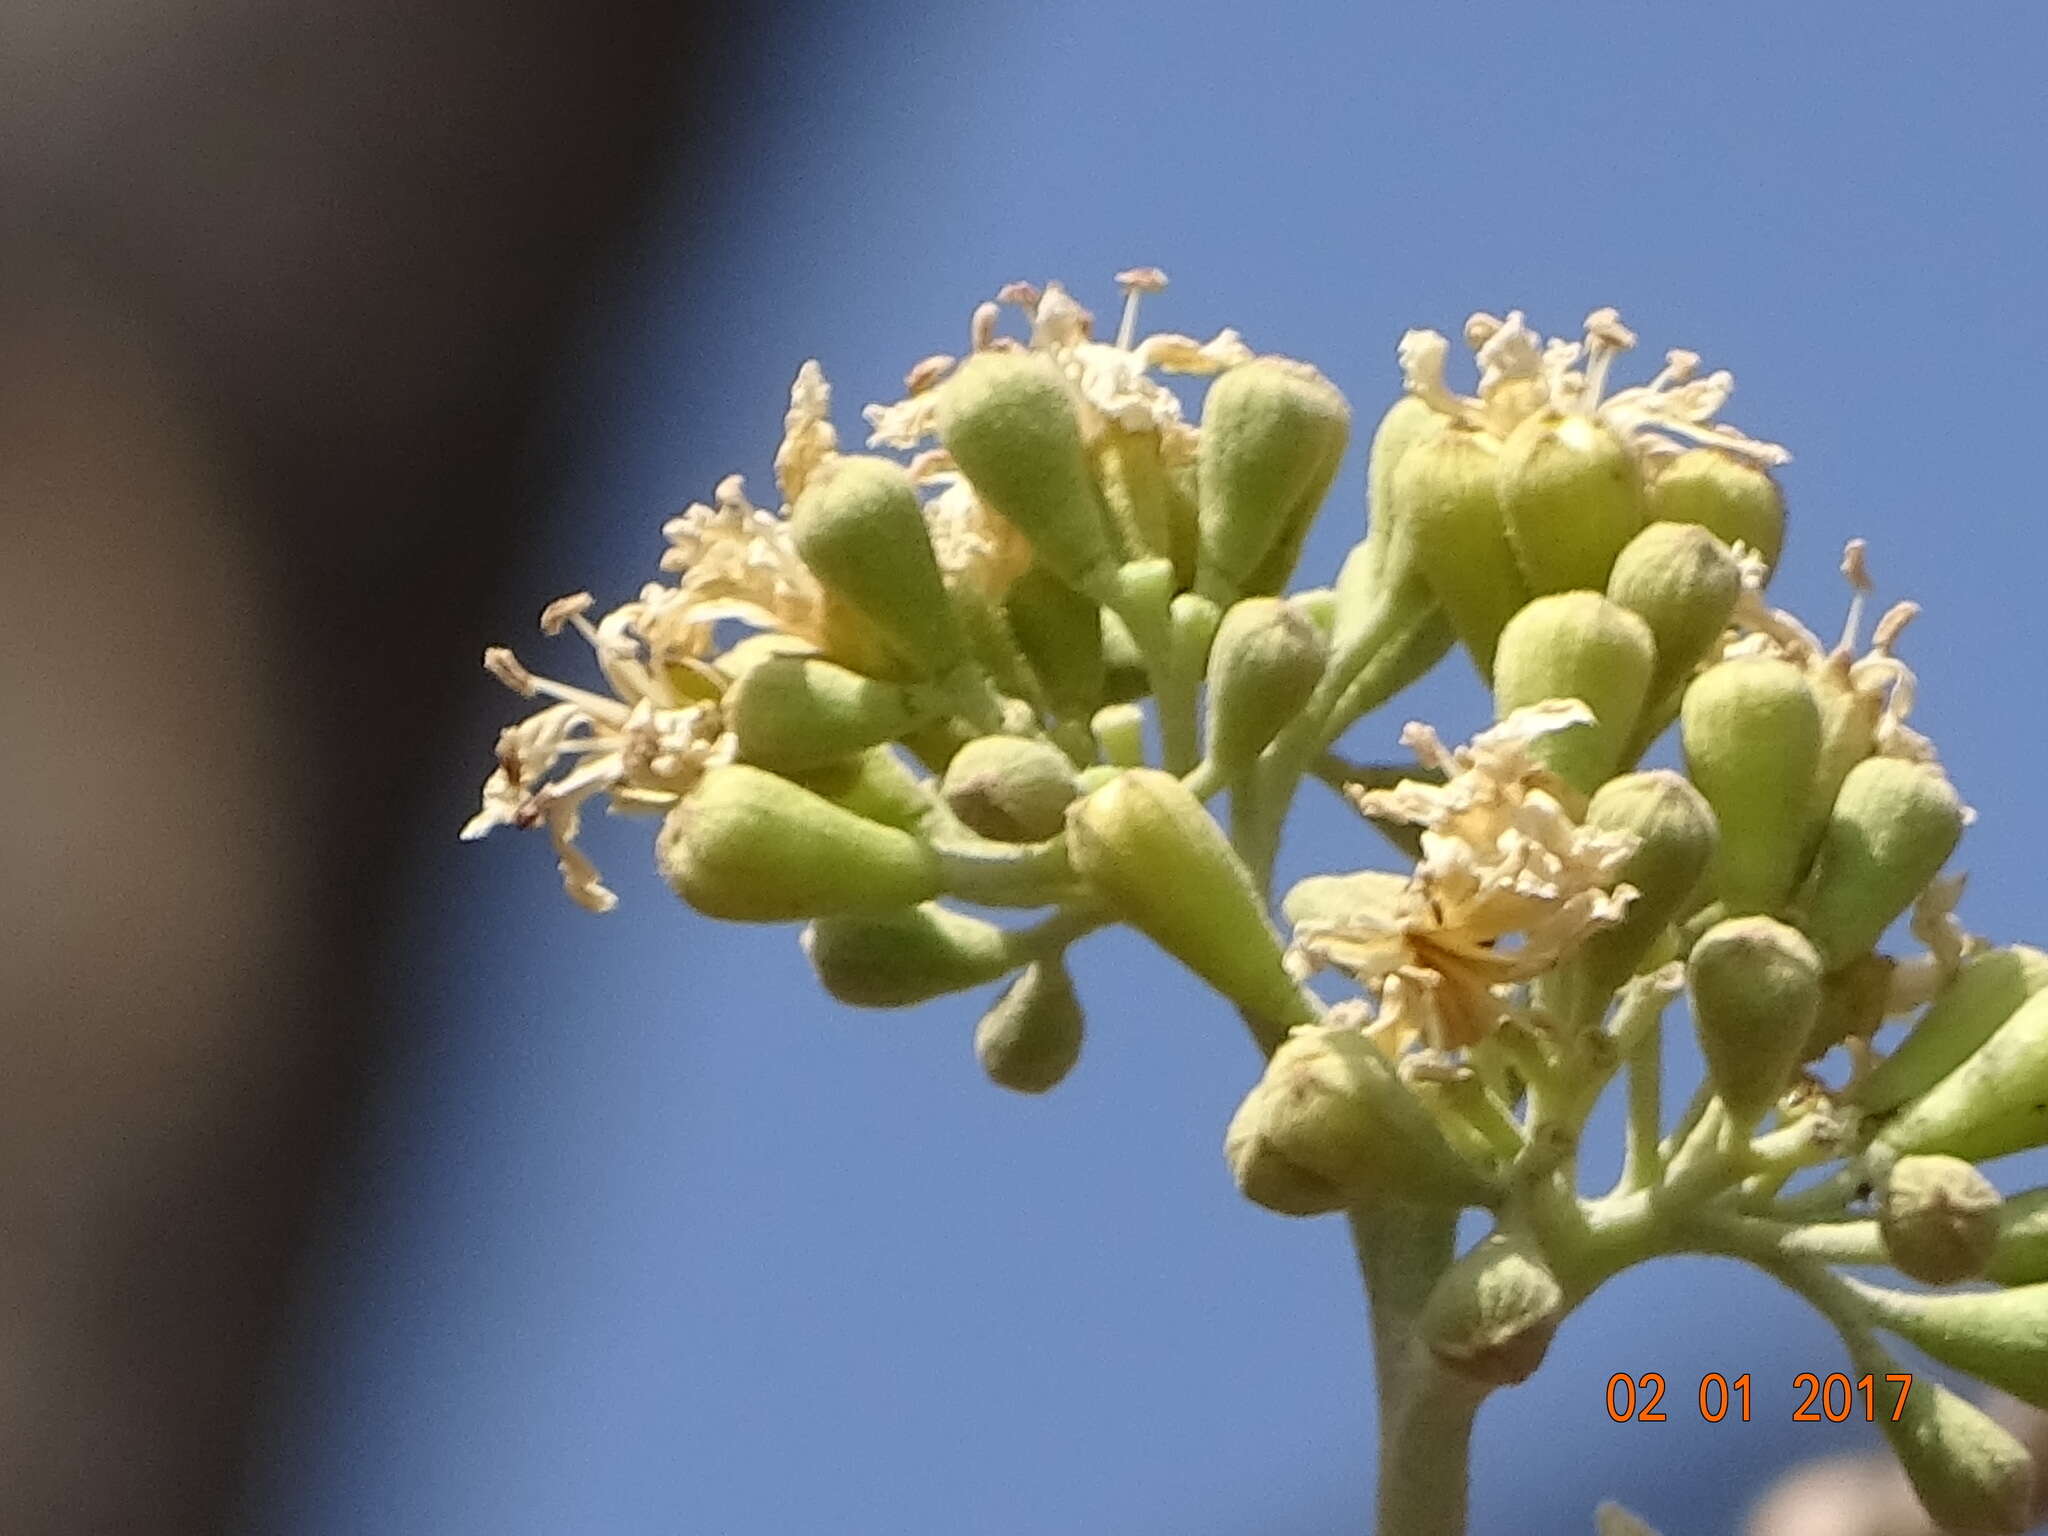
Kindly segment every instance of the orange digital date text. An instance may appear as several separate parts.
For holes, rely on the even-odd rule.
[[[1822,1374],[1802,1371],[1792,1378],[1792,1391],[1798,1399],[1790,1414],[1793,1422],[1877,1422],[1881,1417],[1899,1421],[1913,1384],[1910,1373],[1851,1376],[1841,1372]],[[1638,1375],[1615,1373],[1607,1382],[1606,1407],[1610,1419],[1618,1423],[1666,1423],[1667,1382],[1661,1373],[1649,1372]],[[1715,1371],[1699,1379],[1695,1404],[1699,1418],[1716,1424],[1732,1416],[1741,1423],[1752,1420],[1753,1378],[1747,1371],[1731,1379]]]

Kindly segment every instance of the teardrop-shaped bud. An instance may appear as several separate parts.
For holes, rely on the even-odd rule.
[[[1329,653],[1322,633],[1292,601],[1270,597],[1255,597],[1234,604],[1223,617],[1210,650],[1208,672],[1208,756],[1230,777],[1248,769],[1261,751],[1306,706],[1321,678]]]
[[[1907,1373],[1881,1351],[1871,1346],[1857,1352],[1855,1369],[1871,1376],[1875,1385],[1874,1414],[1928,1516],[1941,1530],[1978,1536],[2019,1536],[2030,1528],[2035,1482],[2034,1462],[2025,1447],[1990,1416],[1922,1373]]]
[[[1034,962],[1009,988],[978,1024],[974,1040],[977,1057],[990,1079],[1000,1086],[1024,1093],[1045,1093],[1065,1078],[1079,1058],[1084,1036],[1084,1014],[1065,968],[1056,958]]]
[[[1390,499],[1391,513],[1413,540],[1414,558],[1453,629],[1484,677],[1491,677],[1498,638],[1509,619],[1527,603],[1531,595],[1508,543],[1498,490],[1498,443],[1490,436],[1443,418],[1409,445],[1392,471]]]
[[[1501,634],[1493,673],[1495,717],[1503,720],[1515,710],[1557,699],[1578,699],[1594,713],[1593,722],[1545,734],[1530,744],[1531,754],[1583,795],[1589,795],[1614,773],[1643,708],[1657,662],[1651,630],[1640,617],[1598,592],[1572,591],[1536,598],[1512,617]]]
[[[1500,455],[1500,499],[1509,542],[1529,589],[1538,595],[1577,589],[1603,590],[1620,552],[1646,525],[1641,474],[1636,456],[1613,430],[1588,416],[1544,411],[1527,416],[1506,437]]]
[[[1967,959],[1896,1049],[1856,1085],[1851,1096],[1866,1112],[1882,1114],[1921,1095],[1961,1065],[2030,997],[2048,987],[2048,954],[2030,946],[2014,945],[1984,951]]]
[[[776,771],[795,771],[821,766],[907,734],[939,712],[929,690],[870,679],[816,656],[778,655],[757,662],[724,697],[722,715],[734,734],[740,759]]]
[[[716,658],[716,667],[726,678],[737,681],[763,662],[775,657],[816,655],[816,646],[808,639],[778,631],[762,631],[745,635]]]
[[[1860,1283],[1855,1288],[1869,1306],[1876,1324],[1914,1344],[1938,1361],[2036,1406],[2048,1406],[2048,1284],[1941,1295],[1901,1292]]]
[[[967,659],[966,641],[941,577],[916,489],[905,470],[893,461],[863,454],[835,457],[813,475],[791,510],[790,534],[804,562],[828,591],[845,602],[882,635],[896,658],[924,675],[943,677]]]
[[[939,438],[982,500],[1021,532],[1046,564],[1071,585],[1098,598],[1111,592],[1116,556],[1106,525],[1107,515],[1090,469],[1074,395],[1055,365],[1042,354],[992,350],[973,353],[940,388],[936,413]]]
[[[1062,719],[1084,720],[1106,699],[1103,618],[1097,604],[1042,565],[1034,565],[1013,583],[1005,605],[1011,629],[1049,704]]]
[[[1490,1387],[1510,1386],[1526,1380],[1541,1365],[1566,1309],[1563,1289],[1554,1271],[1532,1243],[1498,1233],[1484,1240],[1450,1267],[1433,1288],[1420,1318],[1419,1333],[1436,1359],[1455,1374]]]
[[[1804,900],[1801,924],[1831,969],[1871,949],[1886,928],[1920,896],[1959,843],[1967,814],[1954,789],[1937,766],[1881,756],[1864,760],[1849,772],[1831,811]]]
[[[2048,1143],[2048,991],[2029,997],[1967,1060],[1899,1112],[1874,1140],[1867,1160],[1880,1170],[1889,1155],[1943,1152],[1978,1162]]]
[[[1275,591],[1285,581],[1344,454],[1350,431],[1350,409],[1340,391],[1311,366],[1285,358],[1263,356],[1225,371],[1210,386],[1203,407],[1198,458],[1200,548],[1196,589],[1223,605],[1242,595]]]
[[[1878,1224],[1888,1258],[1902,1274],[1930,1285],[1945,1285],[1982,1276],[1998,1239],[2001,1201],[1996,1188],[1972,1164],[1952,1157],[1938,1155],[1902,1157],[1886,1174],[1878,1205]]]
[[[891,747],[883,746],[810,770],[785,775],[827,800],[866,819],[916,834],[937,806],[929,783],[915,775]]]
[[[1387,525],[1394,517],[1393,479],[1398,463],[1409,447],[1436,430],[1445,419],[1434,407],[1416,395],[1404,394],[1387,410],[1376,427],[1370,444],[1367,471],[1367,539],[1388,540],[1394,531]]]
[[[1580,943],[1577,964],[1590,994],[1601,997],[1616,990],[1635,972],[1705,878],[1719,837],[1713,812],[1696,788],[1684,777],[1667,769],[1625,775],[1605,783],[1593,796],[1584,819],[1588,825],[1630,833],[1638,845],[1613,879],[1637,891],[1620,922],[1594,932]]]
[[[1225,1154],[1239,1188],[1253,1202],[1286,1215],[1311,1215],[1341,1209],[1373,1196],[1436,1205],[1466,1205],[1490,1199],[1492,1186],[1457,1155],[1422,1104],[1402,1085],[1376,1046],[1355,1029],[1309,1025],[1290,1032],[1234,1116],[1225,1136]]]
[[[1755,1124],[1784,1091],[1812,1030],[1820,1000],[1822,973],[1819,958],[1806,938],[1790,926],[1765,917],[1741,917],[1717,922],[1696,941],[1687,963],[1687,981],[1695,1027],[1712,1085],[1737,1126],[1745,1130]]]
[[[957,818],[974,832],[1000,842],[1036,843],[1058,836],[1063,829],[1066,810],[1079,792],[1073,765],[1064,753],[1046,741],[1012,736],[987,736],[967,743],[950,761],[942,778],[941,794]]]
[[[1185,497],[1162,457],[1162,435],[1148,428],[1128,429],[1112,419],[1104,422],[1089,449],[1091,470],[1125,558],[1166,557],[1173,561],[1179,586],[1191,585],[1194,575],[1196,547],[1196,510],[1193,501]]]
[[[1729,546],[1742,543],[1773,569],[1778,563],[1784,541],[1785,511],[1782,491],[1768,471],[1750,461],[1713,447],[1696,447],[1662,461],[1645,492],[1649,515],[1658,520],[1698,524]]]
[[[826,991],[835,999],[854,1006],[888,1008],[909,1006],[997,980],[1016,964],[1007,935],[997,925],[928,902],[919,906],[881,915],[818,918],[807,927],[800,942]]]
[[[1725,660],[1707,669],[1687,687],[1681,707],[1681,733],[1688,773],[1714,810],[1721,831],[1712,889],[1732,914],[1779,910],[1789,896],[1803,866],[1802,836],[1819,748],[1820,723],[1817,703],[1801,669],[1788,662],[1763,656]]]
[[[666,881],[689,905],[708,916],[738,921],[789,921],[851,913],[878,913],[918,904],[940,893],[940,863],[929,846],[906,832],[867,819],[785,779],[750,765],[733,764],[713,768],[668,812],[656,843],[656,861]]]
[[[1998,1237],[1986,1269],[1986,1276],[2004,1287],[2048,1282],[2048,1189],[2035,1189],[2004,1203]]]
[[[1073,868],[1117,916],[1142,932],[1255,1019],[1262,1039],[1275,1044],[1290,1026],[1308,1021],[1312,1011],[1283,964],[1283,951],[1248,872],[1195,795],[1176,776],[1154,769],[1132,767],[1070,808],[1067,839]]]
[[[1691,524],[1656,522],[1635,536],[1617,558],[1606,589],[1609,596],[1646,620],[1656,643],[1657,664],[1647,695],[1654,704],[1672,697],[1727,627],[1741,591],[1740,569],[1729,549],[1704,528]]]

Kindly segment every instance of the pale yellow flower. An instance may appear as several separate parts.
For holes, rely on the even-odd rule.
[[[1527,416],[1544,411],[1592,417],[1608,426],[1644,460],[1667,457],[1693,444],[1711,445],[1761,465],[1783,464],[1791,457],[1781,446],[1757,440],[1715,419],[1733,392],[1734,379],[1725,369],[1700,377],[1698,354],[1682,350],[1668,351],[1665,366],[1646,384],[1608,391],[1608,375],[1615,360],[1637,342],[1614,309],[1604,308],[1587,317],[1583,343],[1541,338],[1516,310],[1501,318],[1479,312],[1468,319],[1463,338],[1475,354],[1480,376],[1475,395],[1458,395],[1446,381],[1450,342],[1434,330],[1410,330],[1399,343],[1398,356],[1408,392],[1464,424],[1504,439]]]
[[[500,734],[496,767],[484,785],[480,810],[461,830],[463,840],[477,839],[498,826],[547,828],[568,895],[587,910],[605,913],[617,903],[594,864],[576,844],[584,805],[602,794],[614,809],[658,813],[674,803],[714,764],[730,760],[734,744],[723,728],[715,698],[693,696],[714,686],[684,642],[681,667],[662,651],[676,633],[692,635],[687,599],[673,589],[654,586],[595,625],[589,621],[589,594],[578,594],[548,606],[541,625],[551,635],[572,624],[591,644],[610,696],[533,674],[505,647],[485,652],[486,670],[521,696],[555,701]]]
[[[1460,749],[1448,749],[1428,726],[1412,723],[1401,737],[1423,764],[1446,775],[1441,785],[1408,779],[1390,790],[1352,791],[1353,802],[1371,815],[1421,826],[1422,856],[1408,885],[1393,899],[1335,921],[1302,923],[1295,929],[1294,952],[1306,965],[1344,970],[1375,996],[1379,1010],[1374,1032],[1392,1049],[1418,1037],[1439,1051],[1469,1046],[1489,1034],[1504,1012],[1503,988],[1550,971],[1590,933],[1621,918],[1634,893],[1616,877],[1636,844],[1628,834],[1580,826],[1562,808],[1527,744],[1542,734],[1590,722],[1590,711],[1575,701],[1555,701],[1516,712]]]

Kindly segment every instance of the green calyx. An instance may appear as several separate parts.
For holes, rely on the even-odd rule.
[[[1532,593],[1543,594],[1578,589],[1602,590],[1622,550],[1645,525],[1641,474],[1636,458],[1619,436],[1600,422],[1583,415],[1540,412],[1525,418],[1504,440],[1499,458],[1500,499],[1505,529],[1518,566]]]
[[[1032,963],[979,1022],[973,1039],[977,1057],[989,1078],[1000,1086],[1022,1093],[1044,1093],[1065,1079],[1077,1061],[1083,1045],[1084,1015],[1068,974],[1059,959],[1047,959]]]
[[[1699,887],[1710,866],[1719,837],[1715,816],[1700,792],[1679,773],[1655,769],[1610,780],[1593,795],[1584,818],[1588,825],[1630,833],[1638,843],[1615,879],[1637,891],[1620,922],[1590,935],[1581,944],[1576,961],[1589,993],[1599,997],[1613,992],[1634,974]]]
[[[1821,999],[1822,967],[1814,948],[1797,930],[1767,917],[1745,917],[1723,920],[1707,930],[1694,945],[1687,962],[1687,983],[1695,1027],[1712,1085],[1738,1129],[1752,1128],[1783,1092],[1811,1034]]]
[[[1594,713],[1593,722],[1548,734],[1531,744],[1531,753],[1582,795],[1589,795],[1614,773],[1640,716],[1657,663],[1652,632],[1640,617],[1597,592],[1573,591],[1536,598],[1514,615],[1500,634],[1493,673],[1496,718],[1553,699],[1578,699]]]
[[[666,880],[689,905],[708,916],[737,921],[793,921],[833,915],[884,912],[920,903],[940,893],[939,863],[932,850],[912,834],[866,818],[772,773],[742,763],[712,768],[666,815],[656,845],[656,862]]]
[[[1390,474],[1389,513],[1412,540],[1416,562],[1428,585],[1483,676],[1492,677],[1496,644],[1505,625],[1528,601],[1531,594],[1508,542],[1499,495],[1498,444],[1487,434],[1442,417],[1407,446]]]
[[[911,733],[934,717],[938,708],[929,690],[871,679],[816,656],[781,654],[758,659],[725,695],[721,712],[735,736],[741,760],[779,772],[801,771],[839,760]]]
[[[1815,696],[1798,666],[1775,658],[1747,657],[1721,661],[1700,674],[1685,692],[1681,707],[1681,734],[1688,774],[1715,811],[1721,836],[1713,878],[1713,893],[1733,914],[1781,910],[1803,869],[1802,837],[1820,744],[1820,718]]]
[[[1042,740],[1010,736],[989,736],[970,741],[949,761],[941,782],[941,795],[956,817],[976,834],[1001,842],[1036,843],[1058,836],[1063,829],[1066,810],[1079,792],[1074,765],[1061,750]]]
[[[1902,1274],[1931,1285],[1945,1285],[1982,1276],[1998,1240],[2002,1202],[1995,1187],[1972,1164],[1949,1156],[1902,1157],[1887,1173],[1878,1201],[1878,1223],[1887,1255]]]
[[[1660,464],[1645,490],[1648,513],[1655,520],[1700,525],[1726,545],[1742,544],[1761,558],[1768,567],[1775,568],[1782,552],[1785,528],[1785,507],[1782,492],[1768,471],[1720,448],[1698,447],[1680,453]]]
[[[1350,409],[1341,393],[1313,367],[1287,359],[1264,356],[1225,371],[1210,387],[1203,407],[1198,462],[1198,590],[1223,605],[1240,596],[1276,592],[1291,573],[1302,543],[1341,462],[1350,434]]]
[[[1674,694],[1727,628],[1741,591],[1740,568],[1728,548],[1704,528],[1691,524],[1656,522],[1643,529],[1620,551],[1606,585],[1608,596],[1644,619],[1655,641],[1657,662],[1648,690],[1649,701],[1659,705]]]
[[[1958,796],[1938,767],[1896,758],[1869,758],[1849,770],[1830,813],[1802,905],[1801,925],[1832,969],[1871,949],[1887,927],[1919,897],[1959,843],[1968,816]]]
[[[888,914],[818,918],[805,930],[801,944],[826,991],[837,1000],[855,1006],[881,1008],[909,1006],[997,980],[1015,965],[1008,937],[998,926],[929,902]]]
[[[1208,657],[1208,758],[1231,777],[1246,770],[1279,732],[1307,705],[1319,682],[1329,656],[1323,633],[1294,602],[1270,597],[1254,597],[1236,603],[1222,616]]]

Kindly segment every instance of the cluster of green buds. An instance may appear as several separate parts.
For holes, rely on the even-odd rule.
[[[1125,303],[1112,340],[1060,285],[1013,284],[972,314],[967,355],[918,362],[898,403],[868,407],[869,453],[842,450],[818,365],[799,371],[774,468],[782,507],[756,507],[736,476],[666,526],[665,579],[599,620],[583,594],[550,606],[543,629],[577,628],[594,649],[602,690],[551,681],[494,649],[488,669],[543,708],[504,733],[471,837],[498,825],[547,828],[570,896],[599,912],[614,902],[576,838],[586,803],[659,818],[656,865],[686,903],[714,919],[805,924],[800,942],[827,993],[857,1007],[900,1007],[1000,984],[972,1039],[995,1083],[1040,1093],[1075,1067],[1084,1031],[1067,949],[1097,928],[1127,925],[1180,961],[1244,1019],[1265,1063],[1223,1135],[1226,1164],[1247,1198],[1286,1215],[1485,1208],[1494,1230],[1436,1273],[1411,1322],[1433,1373],[1484,1392],[1533,1373],[1563,1317],[1616,1271],[1663,1252],[1722,1252],[1759,1264],[1826,1314],[1863,1370],[1891,1374],[1881,1332],[2048,1407],[2048,1190],[2004,1200],[1976,1164],[2048,1141],[2048,954],[1970,935],[1948,865],[1971,815],[1909,717],[1916,681],[1893,652],[1914,609],[1901,603],[1863,632],[1870,579],[1852,543],[1848,622],[1830,645],[1764,597],[1784,542],[1783,450],[1717,421],[1732,380],[1678,351],[1646,385],[1610,388],[1609,372],[1635,341],[1610,309],[1593,314],[1580,341],[1543,340],[1516,314],[1468,321],[1477,390],[1455,393],[1443,336],[1411,331],[1398,348],[1405,389],[1371,438],[1365,529],[1332,586],[1282,595],[1351,437],[1346,398],[1309,364],[1255,353],[1237,336],[1138,335],[1138,302],[1166,280],[1144,268],[1119,275]],[[1884,1426],[1930,1513],[1956,1530],[2020,1531],[2033,1497],[2033,1467],[2006,1431],[1946,1388],[1919,1381]],[[1343,761],[1337,738],[1460,646],[1492,690],[1494,720],[1459,748],[1411,722],[1412,770]],[[1280,823],[1305,776],[1331,783],[1390,841],[1398,867],[1320,874],[1269,900]],[[1627,1100],[1625,1166],[1612,1190],[1580,1190],[1580,1135],[1610,1084]],[[1682,996],[1706,1067],[1690,1106],[1665,1116],[1662,1032]],[[1837,1272],[1885,1264],[1936,1292],[1898,1290]],[[1159,374],[1209,380],[1195,416]],[[1681,769],[1641,766],[1670,734]]]

